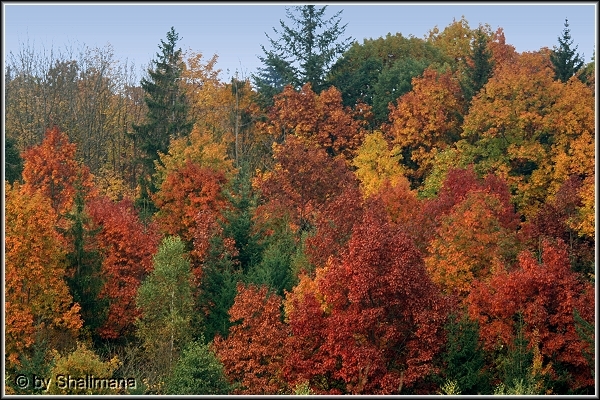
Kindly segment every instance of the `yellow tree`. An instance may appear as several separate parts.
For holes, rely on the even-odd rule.
[[[19,366],[19,357],[29,357],[34,344],[40,345],[42,338],[47,340],[47,348],[63,349],[70,345],[77,336],[82,323],[79,304],[74,304],[65,279],[67,274],[63,239],[56,230],[57,215],[52,207],[49,199],[40,191],[30,193],[17,184],[12,186],[5,184],[6,201],[5,238],[5,266],[6,358],[8,367]]]
[[[367,135],[363,143],[358,150],[357,154],[352,163],[356,169],[355,173],[361,183],[361,188],[364,196],[367,197],[375,192],[383,185],[385,181],[390,181],[392,186],[405,179],[404,174],[404,169],[400,163],[401,156],[397,147],[389,149],[389,145],[380,130]]]

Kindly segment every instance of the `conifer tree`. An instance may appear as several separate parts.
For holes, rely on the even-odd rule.
[[[167,34],[167,42],[162,40],[159,46],[160,52],[156,54],[157,58],[151,62],[153,67],[148,69],[148,77],[142,79],[141,85],[145,93],[145,100],[148,110],[145,123],[141,125],[134,125],[134,138],[142,153],[141,160],[144,169],[142,187],[142,200],[146,195],[145,191],[155,192],[156,188],[152,178],[156,161],[160,162],[159,153],[167,154],[170,139],[189,135],[194,124],[188,116],[189,105],[184,92],[180,83],[181,76],[184,66],[182,59],[181,49],[176,49],[176,44],[180,38],[173,28]]]
[[[492,51],[488,48],[488,37],[481,27],[475,32],[472,47],[472,51],[470,60],[465,71],[465,78],[461,84],[466,101],[470,102],[473,96],[485,85],[492,73],[493,69]]]
[[[584,61],[577,51],[577,46],[573,47],[574,42],[571,37],[569,28],[568,19],[565,19],[564,29],[562,35],[558,39],[559,44],[558,49],[555,45],[550,57],[555,70],[555,78],[563,82],[567,81],[578,71],[583,67]]]
[[[281,31],[273,28],[274,33],[280,36],[276,40],[266,35],[269,40],[272,49],[268,50],[261,46],[265,54],[258,57],[265,66],[259,69],[259,73],[253,76],[256,85],[263,101],[270,105],[274,95],[282,91],[286,85],[292,85],[296,90],[306,83],[310,83],[314,91],[318,94],[324,87],[324,80],[329,68],[337,56],[341,55],[350,45],[352,38],[340,39],[344,33],[346,25],[341,25],[340,11],[328,19],[323,19],[327,6],[317,8],[313,5],[304,5],[291,8],[286,7],[286,16],[293,22],[291,27],[280,19]]]

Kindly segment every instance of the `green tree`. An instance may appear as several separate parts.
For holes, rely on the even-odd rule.
[[[231,390],[231,385],[228,381],[222,364],[208,345],[201,342],[193,341],[186,346],[175,366],[172,373],[165,381],[165,393],[169,395],[221,395],[228,394]]]
[[[138,290],[136,301],[137,306],[141,309],[142,315],[136,322],[138,329],[137,333],[143,344],[151,364],[149,368],[155,375],[148,376],[150,383],[155,378],[163,377],[170,372],[179,350],[186,345],[191,338],[191,317],[193,304],[192,289],[191,285],[193,277],[189,261],[187,258],[183,241],[177,235],[164,238],[153,260],[154,268],[152,272],[142,283]]]
[[[577,46],[573,47],[574,42],[571,37],[569,28],[568,19],[565,19],[564,29],[562,35],[558,37],[559,44],[558,49],[555,45],[550,57],[555,71],[555,78],[563,82],[567,81],[584,66],[584,61],[577,51]]]
[[[154,172],[155,161],[160,163],[159,153],[166,154],[171,138],[186,136],[191,132],[193,124],[188,115],[189,105],[184,92],[180,84],[181,76],[184,66],[182,59],[181,49],[176,49],[179,36],[172,27],[167,34],[167,42],[161,40],[159,47],[160,51],[152,62],[153,67],[148,69],[148,77],[142,78],[141,85],[145,93],[145,102],[148,108],[146,122],[140,125],[133,125],[135,142],[142,153],[141,160],[144,170],[147,190],[154,192],[155,187],[151,177]]]
[[[492,57],[492,53],[488,46],[490,38],[483,30],[481,26],[475,31],[472,43],[472,52],[470,58],[465,63],[465,77],[462,81],[461,84],[466,101],[470,102],[471,98],[485,85],[492,73],[494,67]]]
[[[341,25],[340,11],[328,19],[323,19],[327,6],[318,8],[313,5],[302,5],[304,6],[286,7],[286,16],[292,21],[292,27],[280,19],[281,31],[273,28],[274,33],[279,35],[279,39],[273,39],[267,34],[272,49],[268,50],[262,45],[264,56],[258,56],[264,65],[253,78],[264,103],[271,105],[273,95],[279,92],[287,85],[291,85],[297,89],[310,82],[313,89],[318,94],[323,88],[325,77],[333,61],[347,49],[351,42],[351,37],[341,39],[347,25]]]
[[[21,176],[23,169],[23,161],[16,146],[18,145],[15,139],[9,137],[5,137],[5,154],[4,152],[5,160],[5,180],[12,184],[16,181],[21,180]]]
[[[483,349],[479,342],[478,323],[470,320],[467,315],[461,318],[450,320],[445,327],[448,339],[447,343],[446,352],[443,357],[446,364],[446,377],[448,381],[455,382],[461,394],[488,394],[491,388],[488,386],[489,378],[485,371],[485,361]]]

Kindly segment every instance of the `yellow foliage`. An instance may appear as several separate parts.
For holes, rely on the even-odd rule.
[[[400,181],[404,179],[404,169],[400,162],[402,157],[397,147],[390,150],[387,142],[380,131],[376,131],[364,137],[365,139],[352,163],[357,168],[355,173],[361,183],[361,189],[365,198],[377,192],[386,180],[390,182],[391,186],[395,186]]]

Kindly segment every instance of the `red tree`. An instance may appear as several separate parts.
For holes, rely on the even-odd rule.
[[[117,203],[113,202],[106,197],[99,197],[89,202],[89,213],[94,223],[102,228],[97,237],[98,243],[104,258],[101,270],[106,281],[99,296],[109,300],[109,307],[107,319],[99,331],[101,337],[114,339],[132,333],[133,324],[139,313],[135,304],[135,298],[139,285],[151,270],[152,266],[152,257],[157,250],[160,239],[156,228],[153,224],[146,227],[139,219],[130,200],[125,199]]]
[[[335,392],[335,387],[319,388],[317,382],[318,375],[331,377],[333,382],[343,383],[343,392],[356,393],[382,394],[399,393],[405,386],[417,390],[424,377],[436,370],[433,364],[434,356],[442,349],[444,342],[442,327],[446,317],[445,302],[437,288],[428,277],[420,254],[413,244],[411,239],[389,223],[380,203],[368,205],[361,223],[355,226],[347,251],[340,262],[331,262],[315,277],[316,291],[305,290],[292,293],[289,298],[289,321],[292,333],[289,343],[291,356],[286,359],[286,375],[292,384],[308,381],[317,389]]]
[[[495,349],[498,345],[508,346],[512,343],[516,330],[515,316],[520,313],[525,324],[523,332],[531,344],[539,340],[540,351],[545,363],[563,363],[572,375],[569,384],[574,389],[595,384],[583,352],[586,348],[586,343],[577,334],[573,315],[575,308],[586,321],[594,321],[594,287],[589,283],[582,283],[579,276],[571,270],[566,247],[563,241],[559,240],[555,245],[546,240],[542,244],[542,255],[540,263],[528,250],[519,255],[519,268],[510,272],[500,270],[486,283],[480,282],[474,286],[468,298],[468,310],[471,317],[479,322],[481,337],[487,349]]]

